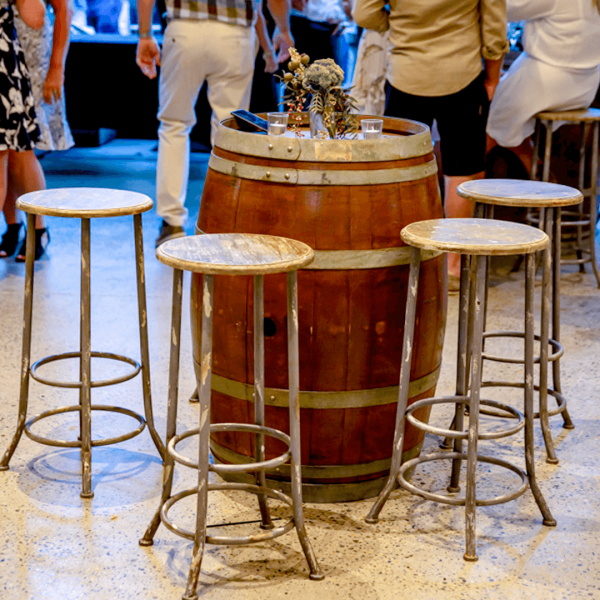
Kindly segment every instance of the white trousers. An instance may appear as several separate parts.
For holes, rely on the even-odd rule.
[[[255,54],[255,28],[227,24],[212,20],[207,21],[175,19],[170,21],[165,31],[162,51],[159,90],[159,146],[158,150],[156,206],[158,215],[173,226],[184,226],[188,213],[185,204],[189,172],[190,133],[196,122],[195,105],[202,86],[206,80],[208,84],[208,99],[212,109],[211,126],[211,141],[213,141],[219,122],[228,117],[233,110],[248,109],[249,105]]]
[[[529,136],[533,134],[535,127],[535,114],[544,111],[560,111],[582,109],[590,106],[596,95],[600,81],[600,72],[598,67],[587,69],[569,69],[553,66],[533,58],[523,52],[515,61],[501,79],[491,103],[486,132],[502,147],[517,147]],[[554,131],[564,123],[563,122],[556,121],[551,124]]]

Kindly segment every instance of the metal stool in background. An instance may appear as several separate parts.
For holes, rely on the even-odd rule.
[[[194,542],[192,560],[184,600],[195,599],[205,543],[237,545],[267,541],[286,533],[295,527],[310,570],[310,578],[316,580],[323,578],[305,530],[302,503],[300,441],[297,270],[311,263],[315,254],[310,247],[300,242],[274,236],[237,234],[206,234],[167,241],[157,249],[157,259],[174,269],[170,367],[167,430],[167,454],[164,465],[163,488],[159,507],[139,545],[150,546],[161,521],[172,532]],[[255,424],[232,423],[210,424],[210,406],[212,363],[212,329],[214,310],[213,296],[215,275],[254,275],[254,390]],[[287,272],[289,407],[290,435],[264,425],[264,275]],[[202,309],[202,329],[199,384],[199,427],[177,435],[176,429],[183,270],[203,274]],[[263,531],[250,536],[207,536],[208,490],[237,490],[255,494],[258,498]],[[255,462],[238,465],[230,464],[209,464],[209,438],[211,432],[247,432],[255,435]],[[171,522],[167,512],[177,501],[195,494],[197,498],[196,526],[194,531],[185,530]],[[266,486],[265,471],[291,461],[291,498]],[[196,469],[198,473],[198,486],[171,495],[175,462]],[[209,471],[220,473],[256,472],[256,484],[230,483],[209,484]],[[293,517],[282,526],[274,528],[266,498],[278,499],[292,507]],[[199,436],[199,455],[197,463],[177,452],[178,443],[193,436]],[[265,435],[282,441],[288,448],[283,454],[265,460]]]
[[[539,161],[542,136],[544,141],[544,154],[542,158],[541,181],[549,181],[552,151],[552,126],[555,121],[579,125],[581,132],[579,155],[579,167],[578,188],[583,195],[584,203],[578,205],[578,210],[563,212],[562,230],[575,228],[576,237],[575,248],[577,258],[562,259],[562,264],[579,264],[581,272],[585,272],[585,264],[590,262],[599,288],[600,286],[600,273],[596,262],[595,237],[598,218],[597,196],[598,192],[598,172],[599,164],[598,157],[600,138],[600,110],[593,108],[588,109],[556,112],[546,111],[536,115],[536,129],[534,141],[533,161],[531,179],[535,180],[539,178]],[[591,133],[591,156],[588,155],[588,142]],[[538,222],[538,217],[530,216],[531,222]]]
[[[471,200],[475,203],[475,217],[493,219],[495,206],[530,208],[542,209],[544,217],[541,225],[550,239],[552,272],[551,280],[552,334],[547,347],[542,347],[534,362],[540,365],[540,382],[535,388],[539,395],[539,412],[533,416],[540,418],[547,454],[547,462],[554,464],[558,463],[548,421],[549,417],[561,413],[564,427],[571,430],[574,426],[567,410],[567,400],[562,394],[560,371],[560,359],[563,355],[564,351],[560,343],[560,276],[561,254],[561,212],[563,207],[579,205],[584,198],[580,191],[567,186],[546,182],[503,179],[487,179],[464,182],[457,188],[457,192],[461,197]],[[523,338],[524,332],[507,331],[485,332],[484,339],[503,337],[508,338]],[[484,352],[483,359],[500,362],[516,364],[523,364],[523,359],[519,358],[493,356]],[[523,387],[524,383],[514,383],[495,381],[484,381],[481,387]],[[547,394],[555,397],[558,407],[548,413],[547,406]],[[548,361],[552,363],[553,388],[548,388]],[[548,332],[549,324],[542,319],[540,327]]]
[[[476,561],[476,507],[499,504],[515,499],[530,489],[542,514],[544,526],[556,525],[536,480],[534,461],[533,417],[534,333],[533,305],[535,280],[535,251],[544,251],[543,312],[547,320],[549,313],[549,279],[550,271],[549,238],[544,232],[526,225],[483,219],[461,219],[457,218],[416,222],[405,227],[401,233],[402,240],[412,247],[400,380],[400,386],[392,464],[388,480],[366,519],[370,523],[376,523],[380,512],[396,484],[421,497],[442,503],[465,506],[466,530],[466,545],[465,560]],[[419,400],[407,407],[407,401],[421,257],[422,250],[461,253],[461,274],[456,389],[456,395]],[[480,399],[480,389],[486,285],[487,256],[526,254],[524,397],[524,415],[516,409],[496,401]],[[401,464],[405,420],[425,432],[452,438],[454,442],[454,452],[441,452],[418,457]],[[476,471],[478,462],[495,465],[515,473],[522,479],[517,490],[489,499],[479,499],[476,494]],[[408,480],[408,474],[421,463],[439,460],[453,460],[447,496],[419,488]],[[478,454],[478,441],[500,439],[516,434],[524,428],[525,434],[524,445],[525,471],[504,460]],[[455,417],[452,429],[442,429],[425,423],[416,418],[415,411],[441,404],[455,404]],[[506,417],[518,419],[516,424],[485,432],[479,430],[480,405],[498,411]],[[466,461],[466,494],[461,498],[456,496],[460,490],[460,474],[462,461]],[[540,343],[547,348],[547,332],[541,331]],[[464,430],[465,410],[468,406],[468,429]],[[467,451],[463,453],[463,441],[467,441]]]
[[[147,425],[153,441],[162,459],[165,454],[165,448],[154,426],[151,396],[146,300],[141,214],[153,208],[153,200],[142,194],[128,191],[94,188],[67,188],[45,190],[25,194],[18,199],[17,207],[28,214],[24,314],[19,411],[17,428],[12,440],[0,463],[0,470],[6,470],[24,431],[30,439],[45,445],[81,449],[82,485],[81,498],[92,498],[91,469],[92,447],[110,445],[130,439],[140,434]],[[31,365],[31,348],[34,275],[35,215],[75,218],[81,219],[81,252],[80,351],[64,353],[43,358]],[[93,218],[124,216],[133,215],[136,259],[141,361],[108,352],[91,351],[91,301],[90,222]],[[144,416],[126,408],[91,404],[91,388],[113,385],[133,379],[139,372],[142,376]],[[29,377],[43,384],[58,387],[79,389],[79,404],[46,411],[28,420]],[[35,434],[31,428],[37,422],[48,417],[69,412],[80,412],[80,427],[78,439],[73,441],[54,440]],[[97,440],[91,438],[91,411],[104,411],[122,414],[137,420],[139,426],[123,435]],[[42,375],[38,370],[43,365],[66,359],[80,359],[80,380],[75,382],[56,381]],[[108,359],[129,364],[132,368],[127,374],[110,379],[91,381],[91,358]]]

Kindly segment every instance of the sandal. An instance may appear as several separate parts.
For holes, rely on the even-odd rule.
[[[6,258],[14,255],[18,245],[19,244],[20,232],[23,223],[17,223],[13,224],[8,224],[7,229],[3,235],[0,244],[0,258]]]
[[[35,249],[34,260],[36,261],[43,256],[50,241],[50,235],[47,228],[35,229]],[[26,237],[25,237],[15,259],[18,262],[25,262],[26,258]]]

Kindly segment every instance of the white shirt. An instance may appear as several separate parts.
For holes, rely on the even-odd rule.
[[[326,22],[332,24],[337,24],[347,20],[347,17],[341,5],[341,0],[306,0],[303,11],[292,9],[291,14],[304,17],[315,22]]]
[[[600,63],[600,15],[591,0],[507,0],[507,17],[509,21],[525,21],[523,43],[525,52],[533,58],[554,66],[575,69],[585,69],[597,67]]]

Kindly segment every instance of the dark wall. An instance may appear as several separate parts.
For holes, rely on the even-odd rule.
[[[72,40],[67,59],[65,78],[65,93],[69,123],[76,134],[80,131],[91,131],[103,128],[116,130],[117,136],[121,138],[144,139],[156,139],[158,123],[156,116],[158,108],[158,79],[150,80],[142,74],[135,62],[137,36],[122,37],[98,34],[94,36],[78,37]],[[198,122],[191,135],[192,141],[202,144],[209,144],[210,134],[210,108],[203,90],[196,106],[196,111]]]

